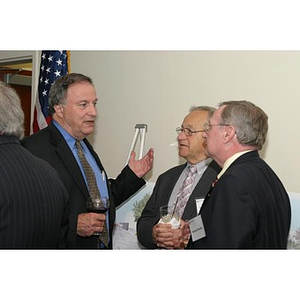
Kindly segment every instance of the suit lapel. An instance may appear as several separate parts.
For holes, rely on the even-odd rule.
[[[51,132],[51,140],[52,144],[56,147],[56,151],[59,157],[60,157],[66,168],[75,181],[82,192],[86,197],[90,196],[80,169],[74,156],[67,143],[53,123],[50,123],[49,128]]]
[[[102,173],[103,170],[104,172],[104,168],[97,154],[94,150],[92,146],[86,138],[83,140],[84,142],[87,146],[89,150],[95,159]]]

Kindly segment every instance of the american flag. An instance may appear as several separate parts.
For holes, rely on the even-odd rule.
[[[52,118],[49,112],[49,104],[48,100],[49,92],[50,88],[56,79],[68,73],[68,51],[64,50],[62,51],[58,51],[42,51],[41,57],[40,72],[39,79],[38,88],[35,107],[34,112],[34,118],[32,124],[31,133],[34,133],[47,126],[50,122]]]

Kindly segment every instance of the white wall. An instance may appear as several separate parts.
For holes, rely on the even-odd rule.
[[[216,106],[220,101],[232,99],[245,99],[253,102],[265,110],[269,117],[269,131],[267,143],[261,154],[279,176],[289,192],[300,192],[300,178],[299,174],[300,162],[300,123],[298,115],[300,108],[300,51],[283,51],[71,51],[71,71],[84,73],[92,78],[95,84],[99,100],[97,128],[95,133],[90,139],[101,158],[109,175],[113,177],[119,173],[125,163],[133,136],[135,123],[144,123],[148,125],[145,148],[154,147],[155,151],[154,171],[146,178],[150,181],[155,181],[159,174],[180,162],[177,153],[177,147],[169,145],[176,143],[175,127],[180,126],[191,105],[207,105]],[[0,51],[0,59],[14,56],[35,55],[35,51]]]
[[[221,100],[238,99],[245,99],[253,102],[265,110],[269,117],[269,133],[267,143],[261,154],[279,176],[289,192],[300,192],[300,178],[299,174],[300,162],[300,123],[298,115],[300,110],[300,52],[268,51],[71,51],[71,71],[84,73],[92,78],[96,87],[99,100],[97,130],[91,139],[103,162],[110,176],[116,176],[124,165],[134,133],[134,126],[138,123],[146,123],[148,127],[145,150],[153,146],[155,150],[155,159],[153,171],[147,179],[154,182],[159,174],[179,163],[176,146],[169,146],[177,141],[175,128],[181,124],[191,105],[207,105],[216,106]]]

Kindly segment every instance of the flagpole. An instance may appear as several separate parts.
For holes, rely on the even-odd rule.
[[[37,50],[32,57],[32,73],[31,92],[31,106],[30,125],[30,134],[34,133],[33,132],[34,113],[35,109],[36,102],[37,96],[39,73],[40,59],[42,51],[38,50]]]

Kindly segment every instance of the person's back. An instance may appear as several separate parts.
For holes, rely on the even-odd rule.
[[[249,239],[240,244],[240,248],[265,249],[285,249],[287,246],[287,241],[290,225],[290,216],[291,212],[288,194],[277,176],[269,166],[258,156],[256,152],[251,152],[236,160],[219,181],[228,181],[228,186],[234,182],[236,189],[232,192],[239,195],[246,208],[246,202],[248,207],[252,212],[252,218],[244,220],[244,227],[248,229],[252,227],[253,231],[249,231]],[[245,195],[244,183],[248,192]],[[241,191],[239,187],[243,187]]]
[[[0,136],[0,240],[0,248],[7,248],[32,249],[41,248],[46,249],[64,247],[64,241],[68,225],[68,195],[55,170],[46,162],[41,159],[34,156],[21,145],[17,138],[3,135],[5,136]]]

